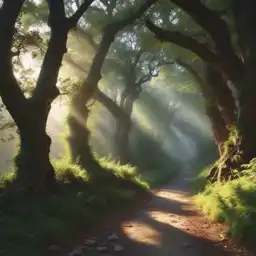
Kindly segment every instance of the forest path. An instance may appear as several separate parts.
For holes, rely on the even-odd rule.
[[[252,255],[242,248],[235,246],[233,242],[226,238],[226,227],[221,224],[213,222],[208,219],[199,212],[194,204],[190,189],[193,173],[184,169],[171,183],[159,189],[153,190],[151,198],[146,202],[140,203],[139,208],[132,213],[128,212],[124,213],[117,213],[113,218],[113,214],[93,231],[90,237],[86,236],[89,239],[82,242],[88,246],[77,247],[70,255],[84,255],[94,256],[98,255],[149,256],[230,256],[237,256]],[[84,252],[79,254],[79,250]]]

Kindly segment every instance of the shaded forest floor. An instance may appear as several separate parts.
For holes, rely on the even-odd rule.
[[[153,190],[151,195],[147,198],[143,199],[139,199],[132,209],[124,209],[108,216],[94,227],[90,232],[86,232],[80,242],[69,251],[69,255],[75,256],[76,255],[119,255],[136,256],[142,255],[153,256],[157,255],[162,256],[168,255],[181,256],[189,255],[194,256],[206,255],[211,256],[220,255],[241,256],[252,256],[256,254],[250,252],[241,245],[227,238],[227,226],[209,220],[199,212],[194,204],[192,195],[190,191],[193,173],[188,170],[183,170],[171,183],[161,188]]]

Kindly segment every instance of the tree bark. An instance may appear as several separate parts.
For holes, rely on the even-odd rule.
[[[229,130],[228,130],[224,119],[220,113],[220,111],[216,105],[211,105],[209,104],[206,108],[206,112],[211,122],[215,143],[218,148],[219,154],[221,157],[224,152],[224,145],[227,140],[228,140],[229,136]]]
[[[17,182],[22,185],[25,185],[26,188],[31,188],[35,191],[52,187],[55,183],[55,176],[54,169],[50,161],[49,157],[51,141],[50,137],[46,134],[45,130],[45,126],[39,118],[33,118],[33,122],[28,123],[26,129],[24,126],[20,132],[20,149],[16,157],[15,161],[17,168]]]
[[[254,26],[256,19],[256,2],[252,0],[239,1],[235,0],[233,2],[233,8],[236,25],[239,36],[240,55],[243,62],[243,71],[240,75],[240,79],[233,81],[234,84],[237,84],[238,92],[238,105],[237,136],[232,139],[226,147],[226,151],[223,156],[215,165],[212,169],[209,175],[212,180],[224,180],[237,177],[231,170],[241,170],[243,164],[247,163],[251,160],[256,157],[256,138],[255,134],[256,128],[256,118],[255,114],[256,102],[256,76],[255,72],[256,66],[256,32]]]
[[[90,132],[87,127],[86,123],[89,113],[89,111],[86,107],[83,111],[82,121],[81,119],[80,121],[76,115],[69,115],[68,119],[69,129],[69,137],[67,138],[71,155],[71,160],[82,167],[86,169],[90,178],[94,178],[99,176],[102,172],[102,168],[92,153],[89,141]]]
[[[235,125],[236,125],[236,109],[235,100],[233,96],[231,91],[227,85],[227,82],[219,72],[209,65],[207,65],[206,72],[206,81],[209,93],[208,97],[212,102],[213,103],[218,106],[219,110],[225,121],[225,125],[229,128]]]
[[[129,155],[129,138],[132,126],[132,114],[135,101],[138,99],[139,95],[138,91],[134,92],[129,89],[129,88],[124,90],[121,97],[121,106],[120,106],[122,110],[125,114],[125,118],[121,119],[118,120],[117,125],[115,138],[116,142],[117,151],[119,156],[119,160],[121,164],[127,164],[131,162],[131,159]]]
[[[234,5],[233,7],[236,24],[239,36],[239,43],[240,49],[244,63],[244,75],[240,82],[239,101],[239,118],[238,122],[239,126],[241,141],[240,151],[241,151],[245,162],[249,161],[256,156],[256,117],[255,113],[256,105],[256,34],[255,26],[256,22],[256,2],[252,0],[248,0],[242,1],[234,0]]]

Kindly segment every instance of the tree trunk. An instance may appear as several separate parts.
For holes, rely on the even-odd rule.
[[[50,137],[46,133],[44,129],[32,129],[35,127],[29,127],[25,130],[20,131],[20,149],[18,154],[15,160],[17,168],[17,180],[18,184],[25,185],[26,189],[29,188],[40,191],[41,190],[47,189],[55,184],[55,178],[54,169],[50,161],[49,157],[51,141]]]
[[[87,122],[89,115],[89,110],[87,106],[79,101],[79,95],[75,95],[75,97],[73,98],[71,106],[72,106],[70,114],[67,121],[69,126],[69,135],[68,139],[71,156],[71,160],[79,165],[83,168],[85,168],[89,175],[90,179],[97,177],[102,173],[103,169],[95,158],[91,150],[90,143],[89,138],[90,140],[90,132],[87,127]]]
[[[240,75],[240,79],[233,81],[233,84],[236,85],[238,92],[238,122],[237,136],[227,146],[226,152],[219,163],[215,165],[210,174],[213,178],[213,180],[223,180],[229,178],[235,178],[236,176],[232,170],[242,170],[242,165],[247,163],[251,160],[256,157],[256,117],[255,113],[256,105],[256,47],[256,32],[255,28],[256,18],[256,2],[253,0],[243,0],[245,1],[234,0],[233,5],[234,15],[239,37],[240,54],[243,61],[244,70]]]
[[[121,108],[125,114],[125,118],[117,120],[116,137],[115,135],[116,141],[117,151],[119,158],[119,160],[121,164],[125,164],[130,163],[131,160],[129,154],[129,136],[131,131],[132,125],[132,117],[133,107],[135,102],[138,98],[139,96],[137,92],[133,92],[129,89],[125,89],[121,97]]]
[[[207,65],[206,83],[205,85],[206,89],[204,95],[206,99],[207,103],[206,112],[210,119],[214,136],[215,142],[218,148],[220,156],[221,157],[224,152],[224,143],[228,140],[229,136],[229,130],[236,124],[235,109],[234,99],[233,98],[231,92],[227,86],[222,76],[213,68],[209,65]]]
[[[232,142],[230,143],[228,142],[231,135],[230,129],[235,129],[236,125],[235,106],[233,97],[222,76],[211,67],[209,65],[207,68],[207,77],[206,81],[209,94],[208,97],[208,104],[206,108],[207,114],[210,118],[215,142],[218,148],[219,154],[219,159],[211,169],[208,175],[208,179],[212,181],[221,180],[225,180],[231,178],[232,174],[231,173],[232,167],[236,167],[236,162],[233,161],[233,155],[235,152],[236,146]]]
[[[227,140],[228,140],[229,136],[229,130],[228,130],[224,119],[221,115],[220,111],[218,108],[218,106],[212,104],[208,104],[208,105],[206,108],[206,112],[208,117],[209,117],[212,127],[212,129],[216,146],[218,147],[219,154],[221,157],[224,151],[224,145]]]
[[[239,44],[244,63],[244,71],[243,78],[240,82],[239,103],[239,120],[238,120],[241,139],[240,149],[243,155],[244,161],[248,162],[249,161],[256,156],[256,117],[255,113],[256,105],[256,34],[255,26],[256,22],[256,2],[253,0],[246,0],[242,1],[234,0],[234,14],[239,36]]]
[[[235,125],[235,106],[233,98],[230,90],[226,86],[225,80],[220,73],[217,72],[214,68],[209,65],[206,66],[206,81],[204,81],[197,71],[190,65],[185,62],[179,61],[178,64],[184,68],[193,75],[194,78],[198,84],[206,102],[206,113],[210,120],[212,128],[215,143],[218,148],[219,154],[221,158],[224,151],[224,143],[228,140],[229,134],[229,128]]]
[[[228,88],[227,83],[227,82],[219,72],[209,65],[207,65],[206,72],[206,84],[208,92],[208,96],[209,100],[219,108],[220,113],[223,117],[226,125],[228,129],[236,124],[236,111],[235,100],[230,89]]]

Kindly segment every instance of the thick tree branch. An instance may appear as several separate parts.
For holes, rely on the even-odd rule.
[[[25,109],[26,107],[26,100],[19,85],[16,80],[13,74],[12,63],[12,56],[13,54],[11,50],[12,46],[13,38],[15,31],[15,24],[21,10],[24,0],[7,0],[9,1],[4,1],[2,6],[0,9],[0,64],[0,95],[4,104],[11,115],[18,123],[23,117],[24,113],[26,113]]]
[[[69,19],[69,23],[71,27],[75,27],[80,19],[91,4],[94,0],[84,0],[84,1],[77,10]]]
[[[48,0],[49,12],[49,16],[48,23],[51,29],[51,35],[46,53],[43,62],[35,90],[31,99],[36,105],[41,114],[44,114],[46,118],[50,107],[51,102],[59,95],[59,91],[56,85],[57,83],[58,76],[64,54],[66,53],[66,49],[67,37],[69,30],[67,19],[65,15],[64,3],[63,0]]]
[[[69,31],[72,27],[70,21],[75,22],[82,11],[84,12],[89,5],[92,1],[85,1],[71,19],[66,18],[64,4],[64,0],[48,0],[49,12],[49,25],[51,28],[51,35],[48,46],[47,52],[46,52],[39,76],[36,88],[33,94],[32,101],[39,107],[37,111],[41,111],[47,117],[51,102],[59,95],[59,91],[56,85],[60,68],[62,63],[63,57],[67,50],[66,46],[68,34]]]
[[[229,30],[227,24],[220,16],[217,12],[208,8],[199,0],[169,0],[171,1],[192,17],[194,21],[204,29],[212,38],[215,44],[216,50],[223,60],[227,61],[231,65],[233,76],[237,76],[236,73],[240,73],[243,71],[241,62],[235,53],[232,47]]]
[[[228,78],[234,77],[233,73],[233,69],[229,65],[224,62],[223,61],[221,57],[217,54],[208,49],[205,45],[200,43],[196,40],[188,36],[186,36],[180,33],[162,29],[162,28],[158,27],[149,20],[146,20],[146,24],[149,29],[154,33],[156,38],[163,42],[171,42],[191,51],[200,57],[201,59],[210,64],[219,71],[223,74],[224,73]]]

